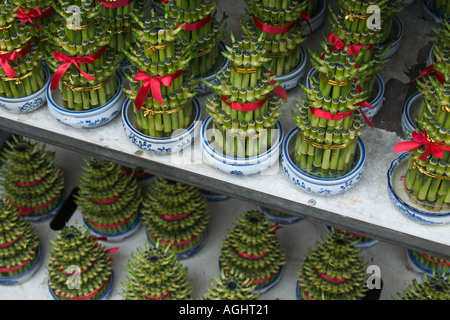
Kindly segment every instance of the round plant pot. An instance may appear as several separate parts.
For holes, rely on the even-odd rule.
[[[432,8],[434,1],[435,0],[423,0],[423,13],[425,20],[432,24],[434,28],[435,27],[440,28],[442,25],[442,17]]]
[[[389,58],[398,51],[401,45],[402,40],[404,32],[404,27],[402,21],[398,18],[400,17],[395,16],[393,22],[391,30],[390,38],[388,39],[392,39],[386,44],[380,45],[379,48],[383,49],[387,46],[389,46],[390,47],[383,57],[383,59],[387,59]]]
[[[210,143],[209,130],[212,129],[212,118],[208,117],[202,126],[201,135],[202,155],[205,162],[218,170],[232,175],[247,176],[260,173],[271,167],[279,161],[280,149],[283,136],[283,128],[281,122],[278,121],[276,126],[274,128],[277,132],[277,141],[265,152],[258,156],[247,158],[236,158],[225,155],[221,152],[214,149],[214,148]]]
[[[376,80],[373,91],[374,90],[373,94],[375,97],[369,102],[372,107],[371,108],[365,107],[361,108],[365,115],[371,120],[372,120],[374,116],[378,113],[383,106],[385,98],[384,99],[385,89],[385,85],[382,78],[378,75],[376,75]],[[313,68],[309,72],[307,76],[306,83],[306,87],[310,90],[312,85],[310,79],[312,77],[317,77],[318,73],[317,69]]]
[[[445,271],[439,270],[434,270],[426,266],[415,257],[412,250],[408,249],[405,250],[406,254],[406,257],[410,267],[421,276],[425,273],[428,277],[432,277],[436,275],[441,275]],[[446,270],[444,278],[448,278],[450,274],[450,270]]]
[[[402,112],[401,120],[401,124],[403,132],[407,140],[412,140],[412,134],[417,128],[416,121],[423,96],[420,92],[416,92],[407,99],[405,106]]]
[[[307,192],[319,195],[333,195],[345,192],[353,188],[362,176],[366,159],[366,150],[363,142],[359,137],[358,139],[354,162],[348,173],[340,177],[325,179],[312,176],[304,172],[297,167],[293,158],[293,154],[295,150],[295,145],[298,134],[298,128],[293,128],[286,136],[283,144],[281,158],[281,164],[286,175],[295,185]]]
[[[206,201],[215,202],[224,201],[229,199],[230,197],[216,193],[208,192],[206,192],[200,189],[199,192],[208,200]]]
[[[217,64],[218,66],[217,70],[205,76],[199,77],[194,78],[194,81],[201,79],[213,85],[217,85],[220,84],[219,76],[222,76],[222,70],[226,70],[229,64],[229,60],[219,53]],[[194,92],[198,92],[198,95],[201,95],[209,93],[213,91],[211,87],[200,81],[199,85],[194,89]],[[220,51],[222,52],[226,50],[225,45],[223,41],[219,42]]]
[[[182,260],[187,259],[193,256],[199,252],[206,242],[208,233],[208,228],[207,228],[204,233],[203,237],[200,242],[190,249],[182,252],[178,252],[176,253],[179,260]],[[146,232],[147,240],[149,244],[153,247],[156,247],[154,243],[150,238],[147,230]]]
[[[319,0],[319,8],[317,14],[311,17],[310,24],[313,32],[320,28],[323,24],[325,20],[326,16],[326,9],[327,5],[326,4],[326,0]],[[306,22],[304,22],[304,23],[308,29],[309,28]]]
[[[64,203],[64,191],[65,190],[61,191],[61,195],[57,206],[52,210],[44,214],[40,215],[34,215],[36,216],[30,215],[26,215],[25,214],[24,219],[31,222],[36,223],[48,220],[55,216],[62,208]]]
[[[94,237],[106,237],[105,241],[110,242],[119,242],[128,238],[134,234],[138,231],[141,224],[140,213],[137,218],[133,224],[125,230],[115,233],[106,233],[100,232],[97,230],[93,229],[91,225],[87,223],[86,219],[84,218],[83,217],[83,221],[87,228]]]
[[[11,277],[0,277],[0,285],[9,286],[18,285],[23,283],[27,281],[34,275],[41,265],[43,260],[42,255],[42,249],[40,239],[39,241],[38,250],[36,259],[29,269],[18,275]]]
[[[364,249],[368,249],[373,247],[374,246],[379,243],[379,241],[375,239],[369,239],[371,240],[363,241],[359,241],[355,246],[356,248],[364,250]],[[331,227],[327,226],[326,227],[327,230],[330,234],[332,231]]]
[[[403,3],[407,5],[408,6],[412,4],[412,2],[413,4],[415,0],[403,0]]]
[[[156,154],[165,155],[180,151],[186,147],[191,145],[197,137],[199,133],[201,123],[200,119],[201,115],[201,107],[199,101],[195,98],[192,99],[193,105],[193,120],[190,126],[186,129],[179,130],[173,134],[173,136],[165,138],[157,138],[148,136],[138,131],[135,118],[133,102],[129,99],[126,100],[122,109],[122,122],[124,131],[127,136],[135,145],[144,150]]]
[[[273,276],[269,282],[257,285],[256,286],[255,290],[252,292],[255,294],[263,294],[267,292],[278,284],[282,275],[283,267],[281,266],[278,270],[276,274]],[[219,261],[219,270],[221,273],[222,269],[222,266],[220,260]]]
[[[137,68],[133,65],[132,65],[130,61],[126,60],[122,60],[124,61],[121,61],[117,70],[120,75],[123,79],[125,77],[128,72],[129,74],[130,68],[130,66],[133,70],[137,71]]]
[[[118,84],[118,90],[112,99],[105,104],[95,109],[84,111],[73,111],[64,109],[63,106],[60,90],[50,90],[50,86],[47,87],[47,91],[48,109],[51,115],[58,121],[63,124],[73,128],[83,129],[96,128],[106,124],[115,118],[119,113],[125,99],[124,93],[122,89],[122,78],[119,73],[116,72]]]
[[[429,66],[435,63],[435,60],[434,51],[432,47],[428,56],[426,65]]]
[[[305,74],[306,60],[307,62],[306,56],[306,52],[304,48],[300,46],[301,53],[301,57],[299,65],[292,71],[286,74],[279,76],[275,77],[274,81],[279,82],[281,81],[280,86],[286,90],[289,90],[296,87],[304,76]]]
[[[283,225],[287,225],[294,224],[301,221],[304,218],[292,215],[279,215],[272,212],[261,206],[259,206],[260,209],[267,217],[269,219],[276,223],[278,223]]]
[[[425,225],[442,225],[450,223],[450,212],[445,208],[435,212],[427,210],[413,202],[406,190],[404,183],[404,176],[406,172],[408,161],[410,156],[409,152],[401,154],[397,159],[395,159],[391,164],[387,174],[388,182],[388,193],[390,198],[396,207],[403,215],[412,220]]]
[[[46,80],[42,88],[30,95],[24,97],[18,98],[12,98],[0,97],[0,108],[10,113],[18,114],[22,114],[29,113],[38,109],[44,105],[47,102],[46,91],[49,86],[51,79],[50,73],[47,67],[43,67],[46,76]]]
[[[114,279],[114,273],[112,270],[111,276],[111,280],[109,284],[107,289],[104,294],[97,299],[98,300],[108,300],[111,295],[113,287]],[[48,288],[51,295],[54,300],[59,300],[58,298],[53,292],[49,285],[48,284]],[[79,300],[84,300],[82,299],[76,299]]]

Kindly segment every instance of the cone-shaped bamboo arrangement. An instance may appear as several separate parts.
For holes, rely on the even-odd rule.
[[[415,279],[413,279],[411,284],[401,293],[399,293],[397,298],[393,297],[393,299],[398,300],[428,300],[432,301],[443,300],[450,300],[450,286],[449,279],[441,275],[430,277],[424,275],[420,283]]]
[[[214,147],[218,152],[234,158],[246,158],[260,155],[269,149],[277,137],[276,123],[281,115],[280,108],[285,102],[285,93],[276,90],[282,90],[274,80],[275,76],[263,65],[271,59],[266,57],[266,51],[259,42],[245,37],[237,42],[232,36],[232,47],[227,47],[227,51],[222,54],[229,59],[231,64],[220,79],[220,84],[216,85],[205,83],[213,88],[214,96],[206,102],[206,111],[213,118]]]
[[[419,268],[423,272],[427,272],[428,277],[432,273],[439,275],[443,274],[448,277],[450,274],[450,260],[425,253],[411,250],[408,250],[408,254],[414,259],[413,263],[417,262],[420,266]]]
[[[417,129],[412,134],[413,141],[399,142],[393,152],[411,151],[405,177],[405,184],[406,190],[412,203],[429,212],[448,212],[450,208],[450,157],[450,83],[449,79],[450,71],[450,56],[448,50],[442,50],[435,44],[435,63],[426,69],[416,81],[419,90],[423,98],[416,121]],[[433,74],[427,75],[432,70]]]
[[[251,284],[256,284],[255,293],[262,293],[270,289],[275,285],[281,274],[282,268],[286,262],[285,259],[285,254],[282,248],[281,243],[277,237],[276,232],[279,228],[277,224],[271,225],[262,212],[254,210],[251,210],[246,212],[237,219],[233,227],[227,233],[222,245],[219,255],[219,262],[221,270],[226,274],[230,273],[240,277],[246,281],[251,279]]]
[[[29,23],[22,23],[17,14],[21,8],[20,3],[9,1],[3,1],[0,5],[0,33],[2,40],[0,43],[0,67],[0,96],[8,98],[21,98],[33,94],[43,87],[47,79],[41,59],[44,55],[40,48],[39,43],[35,37],[35,27]]]
[[[195,77],[207,75],[216,70],[218,66],[216,64],[220,51],[219,42],[225,38],[226,34],[226,27],[225,23],[227,16],[225,12],[221,20],[218,20],[216,16],[217,12],[216,10],[218,2],[217,0],[174,0],[166,1],[162,0],[159,5],[165,9],[168,7],[168,16],[174,18],[181,16],[181,23],[183,23],[182,38],[193,45],[195,56],[190,62],[186,69]]]
[[[450,18],[450,4],[448,1],[444,0],[434,0],[433,3],[433,9],[438,15],[442,17],[446,17],[447,20],[449,16]],[[444,21],[444,19],[441,20]]]
[[[113,282],[113,277],[112,260],[109,254],[115,251],[117,248],[107,250],[93,237],[81,227],[75,226],[67,226],[55,234],[55,239],[51,241],[50,255],[47,268],[48,270],[48,281],[49,289],[55,300],[97,300],[104,297],[110,290]]]
[[[9,203],[2,201],[0,203],[0,285],[5,284],[13,284],[17,283],[12,279],[19,277],[29,270],[37,260],[41,253],[40,241],[36,232],[29,221],[27,221],[20,216],[18,211]]]
[[[5,197],[5,201],[12,204],[25,218],[34,221],[41,219],[48,218],[55,213],[62,201],[64,193],[64,179],[62,169],[57,166],[55,160],[55,154],[45,149],[45,145],[30,140],[21,136],[17,136],[13,135],[12,141],[6,141],[7,147],[2,150],[1,159],[3,165],[0,170],[0,175],[2,179],[0,184]]]
[[[12,0],[9,2],[19,5],[19,9],[16,11],[16,15],[20,22],[27,24],[33,29],[29,31],[33,34],[37,41],[42,41],[42,28],[47,28],[52,21],[54,10],[48,1],[42,0]]]
[[[141,19],[145,17],[147,1],[143,0],[96,0],[102,3],[102,7],[100,9],[100,13],[99,18],[103,19],[108,22],[109,29],[108,32],[114,35],[111,40],[110,45],[113,48],[120,54],[122,54],[122,49],[126,47],[126,43],[132,43],[133,39],[131,29],[134,20],[129,13],[133,13]]]
[[[222,270],[220,276],[221,277],[215,276],[210,281],[211,286],[207,288],[207,291],[204,295],[204,300],[256,300],[259,298],[259,294],[255,292],[256,288],[256,284],[252,284],[252,279],[243,279],[242,276],[238,276],[231,273],[227,273]]]
[[[140,221],[140,213],[139,209],[142,199],[141,192],[141,188],[136,179],[133,175],[127,175],[123,172],[122,167],[114,163],[94,158],[89,159],[85,159],[85,163],[79,176],[78,191],[75,200],[87,226],[91,230],[94,235],[107,237],[107,239],[112,241],[116,235],[121,241],[122,235],[131,234],[131,230],[136,230]]]
[[[265,66],[273,73],[278,76],[283,75],[292,71],[299,65],[301,57],[301,45],[310,31],[302,22],[308,6],[307,1],[301,0],[279,1],[245,0],[247,7],[247,13],[245,18],[241,19],[241,25],[245,35],[251,40],[258,40],[262,45],[263,49],[267,51],[267,56],[275,61],[273,64],[265,63]]]
[[[125,300],[189,300],[193,290],[191,281],[187,279],[187,267],[183,266],[177,258],[178,255],[169,253],[170,247],[158,244],[151,248],[147,241],[144,248],[139,247],[131,255],[132,260],[128,261],[126,273],[127,273],[127,280],[122,284],[124,290],[120,293]]]
[[[370,74],[375,62],[370,62],[360,65],[369,47],[363,46],[357,54],[353,50],[352,45],[345,44],[341,47],[336,47],[328,35],[327,41],[321,43],[325,54],[310,52],[312,57],[311,62],[321,76],[310,78],[311,84],[311,90],[301,85],[305,94],[302,105],[296,102],[299,114],[293,112],[293,116],[299,130],[295,148],[294,158],[299,169],[315,177],[328,178],[335,178],[346,174],[351,167],[356,156],[357,140],[361,133],[361,129],[364,123],[361,107],[365,102],[359,89],[361,79],[365,79]]]
[[[55,11],[53,23],[47,28],[43,29],[44,35],[48,38],[47,43],[48,51],[46,63],[54,73],[50,86],[50,90],[59,90],[63,101],[62,108],[72,111],[83,111],[92,110],[104,105],[114,97],[119,87],[116,72],[121,58],[110,45],[113,34],[108,32],[110,29],[107,21],[99,18],[101,11],[102,4],[96,0],[81,1],[77,0],[58,0],[57,4],[52,0],[52,5]]]
[[[171,19],[167,16],[158,16],[152,10],[152,17],[143,21],[131,13],[138,27],[132,27],[132,31],[135,38],[135,43],[128,45],[127,49],[123,51],[128,59],[138,70],[126,75],[130,81],[130,89],[123,89],[134,105],[134,112],[138,130],[142,133],[151,137],[159,138],[170,137],[175,130],[188,128],[192,122],[193,110],[192,98],[197,94],[191,91],[198,85],[198,81],[194,81],[192,75],[186,70],[189,63],[194,56],[192,46],[180,37],[183,25],[177,26],[181,18]]]
[[[299,270],[297,290],[298,297],[302,300],[358,300],[363,298],[367,292],[366,275],[366,266],[363,258],[360,253],[360,250],[355,248],[357,241],[353,241],[344,233],[336,232],[323,239],[321,243],[318,243],[314,249],[309,249]]]
[[[183,258],[188,257],[196,252],[204,242],[207,234],[207,228],[209,220],[209,215],[207,211],[207,201],[195,187],[178,182],[171,181],[161,177],[155,177],[153,183],[149,186],[147,194],[144,198],[142,204],[142,220],[146,227],[148,239],[154,246],[158,243],[170,246],[170,252],[178,254],[179,258]]]

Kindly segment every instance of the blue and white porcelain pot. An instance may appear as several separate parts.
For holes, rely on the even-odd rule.
[[[198,253],[202,247],[203,247],[206,242],[208,234],[208,229],[207,227],[200,242],[190,249],[182,252],[176,252],[178,259],[178,260],[182,260],[187,259]],[[155,247],[155,244],[149,236],[148,231],[146,233],[148,243],[153,247]]]
[[[296,87],[304,76],[305,74],[306,60],[307,62],[306,56],[306,52],[304,48],[300,47],[301,52],[301,56],[299,65],[292,71],[283,75],[282,75],[275,77],[274,81],[279,82],[281,81],[280,86],[286,90],[289,90]]]
[[[442,18],[433,8],[434,0],[423,0],[423,12],[425,20],[432,24],[433,25],[433,29],[435,29],[435,27],[440,28],[442,25]]]
[[[442,270],[434,270],[431,268],[425,265],[415,257],[414,253],[416,253],[412,250],[408,249],[406,249],[406,257],[409,264],[412,269],[420,275],[423,276],[424,272],[427,276],[428,277],[432,277],[436,275],[441,276],[444,272],[445,274],[444,278],[448,278],[450,274],[450,270],[449,270],[448,266],[442,266]]]
[[[144,150],[155,154],[166,155],[180,151],[186,147],[191,145],[197,137],[199,135],[201,123],[200,119],[201,117],[201,107],[199,101],[195,98],[192,99],[193,107],[193,121],[187,129],[178,130],[173,136],[165,138],[156,138],[148,136],[138,131],[135,118],[133,102],[129,99],[126,100],[122,109],[122,122],[124,131],[127,136],[135,145]]]
[[[201,79],[213,85],[218,85],[220,82],[218,77],[222,76],[222,70],[226,70],[230,63],[228,59],[224,57],[220,52],[218,58],[217,57],[219,68],[218,66],[217,70],[205,76],[201,77],[194,78],[194,81]],[[198,92],[199,96],[205,94],[212,92],[212,88],[201,81],[200,81],[199,85],[194,89],[194,92]],[[218,51],[222,52],[226,50],[225,44],[221,41],[219,44],[220,50]]]
[[[447,207],[435,212],[426,210],[411,201],[410,195],[405,191],[404,178],[407,169],[408,161],[410,156],[409,152],[405,152],[392,162],[387,174],[388,182],[388,193],[390,198],[395,206],[403,215],[412,220],[425,225],[442,225],[450,223],[450,209]]]
[[[199,191],[207,200],[208,201],[215,202],[228,200],[230,197],[221,194],[209,192],[207,192],[201,189],[199,189]]]
[[[317,14],[311,17],[310,24],[313,32],[320,28],[323,24],[325,20],[326,16],[326,10],[327,6],[326,4],[326,0],[318,0],[319,2],[319,8]],[[308,28],[307,24],[305,21],[304,25]]]
[[[55,216],[62,208],[64,204],[64,189],[63,191],[62,189],[60,198],[58,199],[58,203],[56,207],[50,211],[44,214],[40,215],[26,215],[25,214],[24,219],[31,222],[36,223],[48,220]]]
[[[247,176],[261,173],[278,163],[283,135],[283,128],[281,122],[278,121],[273,131],[277,134],[275,143],[265,152],[258,156],[247,158],[236,158],[225,155],[220,151],[215,149],[210,143],[210,139],[212,127],[212,118],[208,117],[204,123],[201,130],[201,142],[203,159],[206,163],[220,171],[233,175],[243,176]]]
[[[379,75],[376,75],[376,81],[374,87],[374,91],[375,97],[369,102],[372,107],[370,108],[366,107],[362,107],[362,110],[367,117],[372,120],[373,118],[380,110],[383,107],[385,98],[384,97],[385,89],[385,85],[382,79]],[[313,77],[318,77],[318,72],[316,68],[312,68],[309,72],[307,76],[306,83],[306,87],[310,90],[312,85],[310,78]]]
[[[405,104],[404,108],[402,112],[401,123],[403,133],[408,140],[412,140],[412,134],[417,128],[416,121],[423,96],[420,92],[416,92],[408,98]]]
[[[75,111],[67,110],[62,107],[63,103],[62,102],[61,94],[59,90],[50,90],[50,86],[47,87],[47,91],[48,109],[51,115],[58,121],[63,124],[73,128],[85,129],[96,128],[106,124],[115,118],[119,113],[123,105],[125,98],[126,98],[122,89],[123,80],[119,73],[116,72],[118,84],[118,90],[112,99],[104,105],[94,109],[85,111]]]
[[[267,216],[267,218],[276,223],[278,223],[284,225],[288,225],[296,223],[301,221],[303,218],[298,216],[285,214],[286,215],[283,215],[277,214],[270,210],[261,206],[259,206],[260,210]]]
[[[355,246],[356,248],[361,249],[368,249],[379,243],[379,241],[375,239],[367,239],[367,238],[364,240],[362,240],[358,242]],[[332,228],[330,226],[326,226],[327,231],[331,233],[333,232]],[[355,236],[359,236],[357,235],[355,234]],[[361,237],[363,237],[362,235]]]
[[[24,97],[18,98],[12,98],[0,97],[0,108],[10,113],[19,114],[23,114],[31,112],[36,110],[43,106],[47,102],[46,91],[50,84],[51,78],[49,70],[45,67],[43,67],[46,76],[46,80],[42,88],[30,95]]]
[[[34,275],[41,265],[43,260],[42,255],[42,249],[40,239],[39,241],[38,250],[36,259],[29,269],[18,275],[11,277],[0,277],[0,285],[9,286],[18,285],[23,283],[28,280]]]
[[[136,220],[127,229],[120,232],[114,233],[107,233],[101,232],[92,228],[92,226],[88,224],[86,220],[83,216],[83,221],[85,225],[91,234],[95,237],[106,237],[105,241],[112,242],[119,242],[124,240],[128,238],[134,234],[138,231],[141,224],[140,214],[139,214]]]
[[[398,51],[401,45],[402,40],[404,32],[404,27],[402,22],[399,17],[395,16],[393,22],[391,30],[391,34],[393,38],[393,40],[386,44],[380,45],[379,48],[383,50],[386,46],[390,47],[386,53],[383,57],[383,59],[387,59],[389,58]]]
[[[282,146],[281,163],[283,170],[289,179],[297,186],[307,192],[319,195],[333,195],[342,193],[347,191],[355,186],[362,176],[366,159],[366,150],[363,141],[358,137],[354,163],[347,174],[336,178],[323,178],[315,177],[305,173],[297,167],[293,158],[293,154],[298,134],[298,128],[293,128],[286,136]]]

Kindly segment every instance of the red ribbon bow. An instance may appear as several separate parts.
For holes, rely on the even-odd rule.
[[[442,86],[445,82],[445,78],[443,74],[436,70],[435,69],[433,64],[428,66],[427,66],[421,74],[416,78],[408,82],[409,83],[410,83],[424,76],[432,74],[434,71],[436,74],[436,78]]]
[[[119,0],[113,1],[109,0],[99,0],[97,1],[101,2],[104,7],[109,8],[117,8],[125,6],[129,4],[135,0]]]
[[[409,151],[414,150],[424,145],[426,146],[426,151],[417,159],[424,161],[427,159],[429,153],[441,159],[443,158],[443,151],[450,151],[450,147],[441,146],[433,143],[429,140],[425,130],[424,132],[414,131],[412,135],[413,140],[411,141],[398,142],[394,148],[393,153]]]
[[[199,29],[206,25],[211,19],[211,14],[209,14],[203,19],[197,22],[193,23],[187,23],[183,26],[183,30],[186,31],[194,31]],[[184,23],[180,23],[176,26],[178,27]]]
[[[42,26],[36,24],[33,19],[42,19],[47,17],[51,15],[54,11],[53,7],[50,7],[44,11],[43,12],[41,8],[35,8],[28,11],[23,10],[25,9],[19,8],[18,10],[15,14],[20,21],[25,24],[26,23],[30,23],[38,29],[42,29]]]
[[[363,107],[372,108],[372,105],[370,104],[366,101],[363,101],[356,104],[355,105],[360,107],[359,109],[365,120],[373,130],[374,126],[373,124],[363,111],[362,108]],[[356,88],[356,90],[358,93],[362,92],[362,88],[358,85]]]
[[[310,30],[310,36],[311,42],[313,39],[313,31],[310,21],[311,19],[308,12],[307,11],[303,11],[301,14],[301,18],[307,23]]]
[[[333,33],[330,33],[327,37],[327,41],[332,44],[335,45],[328,50],[331,52],[337,50],[345,50],[347,45],[341,40]],[[373,45],[369,44],[362,44],[358,45],[349,45],[347,53],[347,55],[351,55],[354,59],[359,54],[362,48],[367,47],[369,48],[369,50],[373,48]]]
[[[51,84],[51,90],[55,90],[57,87],[63,75],[72,64],[73,64],[78,68],[80,72],[87,80],[91,81],[95,79],[95,77],[91,76],[85,72],[80,68],[79,63],[84,63],[91,64],[95,62],[100,56],[102,56],[106,49],[106,45],[100,49],[100,50],[93,54],[87,56],[81,57],[70,57],[62,53],[55,51],[53,53],[54,58],[59,62],[63,62],[60,66],[56,71],[52,79]]]
[[[163,104],[163,101],[161,91],[161,85],[168,87],[172,84],[173,80],[179,77],[183,72],[183,70],[179,70],[175,73],[164,76],[151,76],[140,70],[137,74],[134,79],[134,81],[144,81],[141,87],[138,92],[136,99],[134,103],[138,111],[140,111],[151,89],[153,98],[160,103]]]
[[[10,61],[12,62],[18,59],[23,57],[27,54],[29,53],[31,47],[29,43],[25,46],[25,47],[18,51],[13,51],[8,53],[0,54],[0,65],[4,71],[8,78],[13,78],[17,76],[17,74],[9,64],[8,62]]]

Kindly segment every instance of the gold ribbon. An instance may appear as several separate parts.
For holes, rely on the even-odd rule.
[[[90,27],[93,23],[93,20],[91,20],[88,24],[84,25],[82,25],[79,27],[74,27],[73,25],[67,24],[66,23],[66,28],[70,30],[77,31],[81,31],[85,30]]]
[[[117,35],[131,31],[131,27],[129,27],[127,28],[115,31],[108,30],[107,32],[109,33],[113,33]]]
[[[157,50],[162,50],[167,48],[174,42],[168,42],[162,45],[153,45],[149,47],[146,51],[149,55],[151,55]]]
[[[314,142],[306,138],[299,132],[300,136],[303,140],[303,141],[312,146],[320,149],[329,150],[338,150],[347,148],[349,146],[348,144],[334,145],[325,145],[320,143]]]
[[[14,23],[14,22],[6,26],[2,27],[0,27],[0,31],[6,32],[9,28],[11,28]]]
[[[249,68],[243,68],[237,67],[232,64],[232,67],[237,73],[242,74],[249,74],[256,73],[260,68],[261,67]]]
[[[267,57],[271,58],[275,58],[288,56],[292,54],[296,51],[297,51],[299,47],[297,45],[297,47],[289,51],[283,52],[277,52],[279,53],[271,52],[267,53]]]
[[[325,75],[326,74],[322,74],[321,79],[332,86],[339,87],[341,87],[347,85],[350,83],[350,80],[339,82],[341,81],[336,81],[328,79]]]
[[[243,135],[234,133],[229,130],[223,128],[223,126],[217,125],[219,130],[224,134],[227,136],[234,138],[239,139],[251,140],[260,138],[265,135],[268,134],[262,132],[250,135]]]
[[[435,178],[441,180],[445,180],[450,181],[450,177],[445,176],[441,176],[434,173],[432,173],[428,171],[424,168],[419,165],[412,159],[411,160],[413,164],[412,169],[417,169],[423,174],[428,176],[432,178]]]
[[[445,105],[442,105],[441,108],[443,112],[450,112],[450,107]]]
[[[212,48],[208,48],[200,52],[196,53],[196,58],[198,58],[207,54],[211,52],[212,50]]]
[[[65,81],[62,81],[62,83],[66,89],[75,92],[87,92],[97,90],[103,87],[113,78],[115,74],[113,74],[113,75],[104,81],[96,85],[87,87],[75,87]]]
[[[371,15],[364,15],[356,14],[350,11],[349,11],[347,15],[345,17],[346,20],[350,20],[352,23],[357,17],[357,19],[366,20],[371,17],[369,16]]]
[[[179,111],[183,109],[191,100],[188,100],[187,102],[180,106],[174,109],[166,110],[152,110],[145,107],[142,107],[142,109],[140,109],[144,111],[144,117],[148,117],[147,116],[151,119],[153,119],[156,114],[160,114],[165,115],[174,113]]]
[[[20,77],[8,78],[10,77],[4,77],[0,78],[2,82],[3,81],[15,81],[15,84],[21,84],[23,79],[25,79],[31,76],[39,69],[40,65],[39,63],[35,68],[28,73]]]

